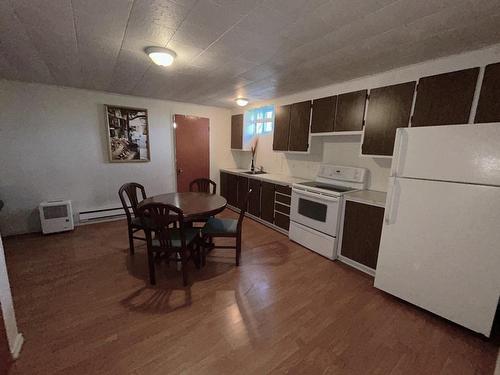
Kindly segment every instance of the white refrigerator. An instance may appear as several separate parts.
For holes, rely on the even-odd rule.
[[[380,289],[465,327],[489,337],[500,296],[500,123],[409,128],[398,129],[396,139],[374,286]]]

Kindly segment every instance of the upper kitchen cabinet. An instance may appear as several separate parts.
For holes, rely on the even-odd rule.
[[[327,97],[313,100],[312,110],[311,133],[328,133],[334,131],[334,126],[337,103],[337,96],[331,96]]]
[[[311,101],[306,101],[289,105],[276,107],[274,128],[273,145],[273,150],[278,151],[293,151],[304,152],[308,151],[309,141],[309,134],[311,107]]]
[[[411,109],[415,88],[416,82],[409,82],[400,84],[377,88],[370,91],[370,95],[365,124],[362,148],[362,155],[392,156],[396,133],[397,128],[403,127],[407,127],[409,124]]]
[[[243,130],[244,116],[245,115],[241,114],[231,116],[231,149],[239,150],[243,150]]]
[[[283,106],[277,106],[275,110],[275,117],[273,137],[273,150],[278,151],[286,151],[288,150],[290,130],[290,119],[291,105],[287,105]]]
[[[500,122],[500,116],[500,63],[492,64],[486,66],[478,103],[475,119],[475,123]]]
[[[463,70],[421,78],[417,87],[417,94],[414,113],[411,126],[429,126],[440,125],[463,124],[468,123],[471,108],[478,76],[479,68],[472,68]]]
[[[354,131],[358,132],[362,130],[363,126],[363,121],[367,95],[367,90],[361,90],[359,91],[342,94],[338,96],[334,129],[335,132],[350,132]]]
[[[311,101],[306,101],[292,104],[290,114],[290,122],[289,151],[298,151],[307,152],[309,145],[309,131],[311,116]]]

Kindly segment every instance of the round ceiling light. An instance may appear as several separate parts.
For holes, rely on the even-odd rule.
[[[156,65],[163,66],[170,66],[173,62],[176,56],[175,52],[169,49],[160,47],[146,47],[145,51],[151,59]]]
[[[247,100],[249,99],[243,98],[240,97],[235,100],[238,106],[239,106],[243,107],[247,105],[249,101]]]

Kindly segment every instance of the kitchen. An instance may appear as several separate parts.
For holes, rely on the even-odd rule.
[[[348,87],[356,90],[345,92],[346,87],[323,89],[319,98],[316,93],[304,93],[291,103],[283,98],[275,108],[273,134],[251,130],[259,127],[249,119],[258,109],[232,114],[231,148],[240,168],[220,168],[221,193],[235,210],[242,209],[248,187],[261,193],[252,197],[248,206],[248,216],[289,236],[291,240],[331,260],[338,260],[374,277],[376,287],[484,335],[490,335],[497,308],[500,280],[492,264],[500,266],[500,257],[495,244],[499,242],[497,230],[500,210],[492,208],[493,202],[499,202],[499,159],[497,147],[499,140],[500,63],[477,66],[463,65],[463,69],[443,71],[443,61],[436,61],[399,74],[412,80],[384,81],[384,77],[358,81]],[[347,149],[346,145],[352,149],[340,158],[328,156],[325,147]],[[481,257],[473,265],[466,257],[475,245]],[[425,194],[419,182],[436,180],[436,192],[429,188]],[[419,187],[413,194],[401,190],[409,180]],[[406,224],[394,225],[398,212],[409,220]],[[471,223],[483,220],[488,224],[481,228],[471,227]],[[478,188],[461,191],[457,183]],[[468,227],[467,238],[460,235],[463,227]],[[479,197],[485,198],[484,206],[475,203]],[[413,230],[418,228],[425,234],[424,238]],[[266,112],[272,103],[264,102]],[[469,207],[467,215],[462,207]],[[368,88],[360,89],[364,83]]]
[[[500,254],[500,2],[496,0],[415,1],[411,0],[152,0],[48,1],[9,0],[0,3],[0,170],[0,373],[21,374],[348,374],[500,374],[499,340]]]

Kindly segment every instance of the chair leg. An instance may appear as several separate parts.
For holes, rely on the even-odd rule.
[[[156,284],[155,273],[155,269],[154,254],[148,249],[147,254],[148,252],[148,262],[149,272],[150,284],[154,285]]]
[[[129,225],[128,229],[129,241],[129,250],[131,255],[135,254],[134,253],[134,245],[133,234],[133,230]]]
[[[181,254],[181,262],[182,272],[183,282],[183,286],[187,286],[188,285],[188,281],[187,266],[185,257],[185,253],[183,254]]]
[[[241,235],[238,235],[236,239],[236,266],[239,266],[240,262],[241,254]]]

